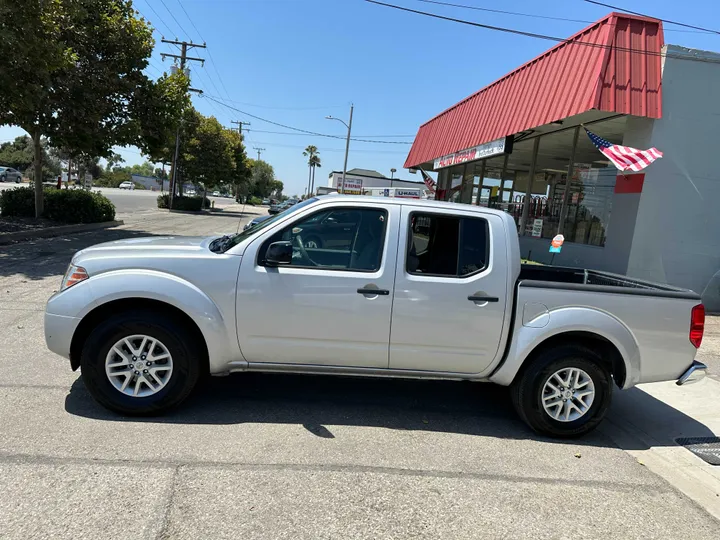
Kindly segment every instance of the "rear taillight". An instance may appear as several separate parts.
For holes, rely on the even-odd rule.
[[[691,321],[689,337],[690,341],[695,348],[699,348],[701,345],[704,332],[705,320],[705,307],[701,304],[693,307],[691,313]]]

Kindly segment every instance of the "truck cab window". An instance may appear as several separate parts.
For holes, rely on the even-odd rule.
[[[411,274],[456,277],[464,277],[485,269],[488,261],[488,227],[485,219],[473,218],[463,218],[438,214],[415,213],[411,215],[409,241],[406,263],[406,271]]]
[[[308,217],[293,223],[266,241],[259,253],[259,261],[263,260],[268,247],[272,242],[287,241],[292,242],[293,254],[291,266],[298,267],[344,270],[367,271],[377,271],[380,267],[386,232],[387,214],[383,209],[340,208],[318,212]]]

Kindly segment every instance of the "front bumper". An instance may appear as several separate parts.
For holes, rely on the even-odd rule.
[[[70,349],[73,336],[75,331],[81,320],[80,318],[70,317],[48,313],[46,312],[44,318],[45,339],[47,346],[52,352],[69,359],[70,357]]]
[[[676,382],[677,385],[681,385],[690,384],[697,382],[701,380],[706,376],[707,366],[701,362],[695,360],[692,364],[680,377]]]

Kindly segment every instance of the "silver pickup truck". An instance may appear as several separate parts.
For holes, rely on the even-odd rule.
[[[613,385],[625,390],[639,383],[670,380],[683,384],[703,378],[706,367],[693,359],[703,337],[704,309],[694,292],[589,270],[521,265],[516,226],[509,214],[484,208],[440,202],[333,195],[306,200],[239,234],[207,238],[173,237],[136,238],[105,243],[82,250],[73,257],[60,291],[48,300],[45,318],[46,345],[81,370],[84,383],[99,404],[125,415],[159,414],[187,398],[203,373],[218,375],[246,371],[473,380],[511,386],[511,398],[521,418],[538,433],[568,437],[585,434],[599,424],[610,404]]]

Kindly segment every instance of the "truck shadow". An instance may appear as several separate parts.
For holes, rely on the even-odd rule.
[[[335,438],[332,426],[345,425],[351,426],[452,433],[479,436],[561,442],[536,435],[520,420],[512,407],[508,389],[491,384],[445,381],[385,379],[298,375],[246,373],[222,378],[209,378],[180,408],[163,416],[150,418],[129,418],[107,411],[92,399],[80,379],[73,384],[65,402],[66,411],[74,415],[106,421],[218,425],[241,423],[291,424],[300,425],[320,438]],[[569,441],[575,445],[643,449],[660,445],[675,446],[674,437],[689,436],[699,437],[712,436],[712,432],[702,424],[640,390],[632,389],[622,393],[626,399],[616,401],[600,429],[578,440]],[[632,437],[619,437],[613,432],[618,429],[615,421],[620,419],[641,425],[649,413],[654,418],[664,418],[672,434],[663,440]]]

